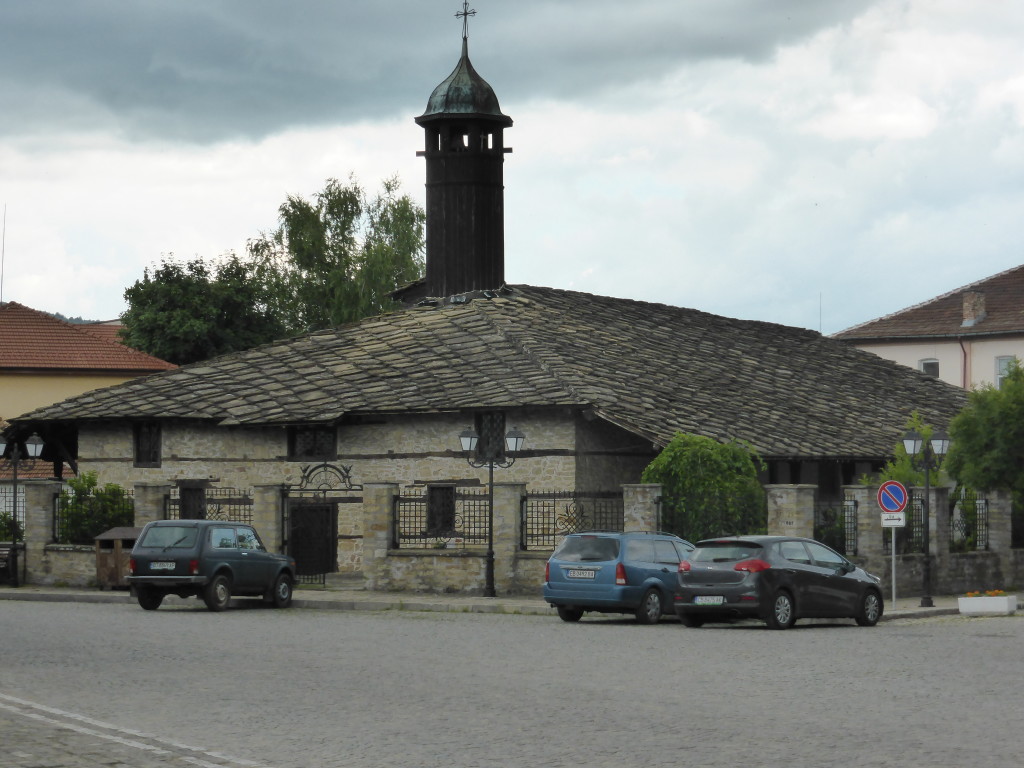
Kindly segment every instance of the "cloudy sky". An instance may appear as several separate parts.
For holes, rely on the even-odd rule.
[[[832,333],[1024,263],[1024,2],[1002,0],[474,0],[469,42],[471,59],[516,124],[506,132],[506,279],[519,282],[660,302]],[[123,291],[164,255],[213,258],[276,226],[277,209],[287,194],[313,195],[328,177],[355,175],[370,190],[397,173],[407,193],[423,203],[422,131],[412,120],[459,59],[461,0],[0,0],[0,206],[5,208],[3,299],[73,316],[110,320],[124,310]]]

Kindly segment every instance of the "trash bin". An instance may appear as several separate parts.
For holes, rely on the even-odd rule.
[[[95,537],[96,557],[96,582],[99,589],[120,588],[128,587],[129,563],[131,550],[142,531],[142,527],[115,527]]]

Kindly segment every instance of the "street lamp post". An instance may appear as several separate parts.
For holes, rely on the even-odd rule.
[[[488,533],[486,557],[484,596],[489,597],[496,597],[494,572],[495,568],[494,557],[494,544],[493,479],[495,466],[506,468],[514,463],[516,457],[503,455],[493,446],[488,446],[483,456],[476,451],[480,436],[471,428],[463,431],[459,436],[463,451],[467,453],[467,462],[474,467],[488,466]],[[504,437],[506,454],[513,454],[520,451],[525,440],[525,434],[513,427]]]
[[[923,533],[924,558],[923,563],[923,593],[920,603],[920,607],[933,607],[931,575],[930,534],[930,472],[939,467],[948,449],[949,439],[945,434],[937,431],[933,433],[930,441],[925,441],[920,433],[912,430],[904,434],[903,441],[906,452],[913,462],[920,456],[920,462],[924,470]]]
[[[18,540],[18,466],[23,457],[18,441],[14,439],[11,443],[9,458],[12,468],[12,548],[16,553]],[[44,443],[37,435],[34,434],[23,442],[29,459],[37,459],[41,453]],[[27,544],[21,557],[22,573],[21,579],[18,578],[17,568],[14,569],[14,586],[18,586],[25,581],[27,570]],[[0,457],[4,454],[8,447],[8,441],[0,434]],[[25,542],[24,533],[21,538]],[[22,527],[27,522],[23,520]]]

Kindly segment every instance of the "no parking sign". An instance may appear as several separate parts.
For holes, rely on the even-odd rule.
[[[906,488],[898,481],[890,480],[884,482],[879,488],[877,496],[878,504],[882,512],[882,527],[904,527],[906,523],[905,510],[909,500],[909,495]]]

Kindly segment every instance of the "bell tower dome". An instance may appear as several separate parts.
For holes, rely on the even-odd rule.
[[[495,290],[504,283],[504,247],[503,170],[504,154],[512,151],[503,144],[503,130],[512,125],[512,119],[502,113],[494,90],[474,69],[468,55],[468,17],[477,13],[464,2],[463,9],[455,15],[463,19],[462,55],[453,72],[433,90],[424,113],[414,120],[425,130],[425,149],[417,154],[426,158],[426,289],[429,295],[442,297],[478,290]]]

